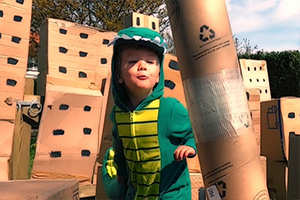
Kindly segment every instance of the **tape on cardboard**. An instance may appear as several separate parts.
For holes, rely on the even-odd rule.
[[[183,83],[186,99],[188,104],[188,108],[191,121],[196,137],[199,142],[208,142],[238,136],[244,132],[241,130],[248,129],[250,125],[252,125],[249,109],[247,102],[246,94],[242,79],[238,69],[225,69],[212,75],[194,77],[184,80]]]

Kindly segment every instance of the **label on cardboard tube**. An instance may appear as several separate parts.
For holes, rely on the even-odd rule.
[[[238,69],[224,69],[218,73],[211,75],[200,77],[194,77],[187,79],[183,82],[188,109],[195,136],[199,142],[208,142],[237,136],[243,132],[238,130],[244,128],[248,129],[252,123],[246,96],[246,94],[242,79]]]
[[[207,196],[209,200],[222,200],[217,189],[216,185],[213,185],[209,187],[205,190],[207,191]]]

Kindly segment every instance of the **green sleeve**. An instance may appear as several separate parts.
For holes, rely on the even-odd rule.
[[[115,108],[114,106],[110,115],[110,119],[112,120],[113,126],[112,133],[112,137],[113,147],[115,151],[114,161],[117,165],[118,166],[117,171],[118,176],[128,177],[126,165],[126,162],[124,154],[123,146],[122,142],[119,137],[116,125],[114,110],[115,110]]]
[[[182,139],[182,145],[190,146],[191,147],[195,149],[195,152],[197,152],[194,136],[190,120],[187,109],[178,101],[176,101],[172,107],[171,120],[171,127],[173,136]]]

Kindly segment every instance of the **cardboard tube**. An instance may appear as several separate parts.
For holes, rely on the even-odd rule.
[[[240,72],[226,8],[225,0],[166,0],[166,3],[182,78],[187,106],[196,139],[202,172],[207,194],[209,200],[215,200],[219,199],[230,200],[250,199],[255,200],[269,199],[266,183],[257,148],[244,86]]]

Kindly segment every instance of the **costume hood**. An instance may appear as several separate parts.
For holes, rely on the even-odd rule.
[[[117,35],[113,41],[108,45],[114,45],[113,50],[112,63],[111,67],[112,77],[112,90],[115,103],[118,107],[125,111],[129,111],[128,107],[126,106],[128,101],[128,97],[126,92],[122,84],[119,84],[117,79],[116,72],[117,64],[116,59],[118,55],[118,51],[119,47],[125,44],[135,44],[148,47],[154,50],[157,54],[160,61],[160,72],[159,83],[155,87],[151,95],[150,95],[142,102],[139,105],[135,110],[138,110],[148,105],[152,100],[160,98],[163,94],[164,86],[164,80],[163,65],[164,55],[166,51],[166,45],[163,39],[158,32],[145,28],[130,27],[119,31]]]

